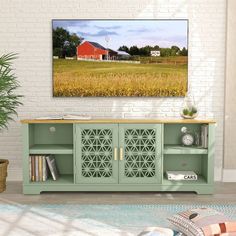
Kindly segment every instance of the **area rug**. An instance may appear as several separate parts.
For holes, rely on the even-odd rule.
[[[203,207],[210,207],[222,212],[236,221],[236,205],[162,205],[89,205],[67,204],[35,204],[31,205],[15,204],[0,204],[0,236],[16,236],[20,235],[25,236],[32,235],[36,236],[40,235],[55,236],[109,236],[131,236],[138,235],[144,228],[154,226],[171,227],[166,218],[172,214],[192,208]]]

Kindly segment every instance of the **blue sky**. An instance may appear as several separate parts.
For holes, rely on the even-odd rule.
[[[120,46],[125,45],[129,47],[135,45],[139,47],[149,45],[153,46],[158,45],[161,47],[169,47],[175,45],[181,48],[186,47],[187,49],[187,32],[188,28],[186,20],[53,20],[53,28],[62,27],[72,33],[76,33],[78,36],[82,37],[87,41],[93,41],[99,43],[105,47],[109,46],[108,47],[112,49],[117,50]],[[106,41],[107,38],[108,44]]]

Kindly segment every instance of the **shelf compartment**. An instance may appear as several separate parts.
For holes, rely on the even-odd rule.
[[[68,144],[72,145],[73,143],[73,124],[30,124],[29,127],[29,148],[35,145],[44,145],[48,144],[55,145],[53,144],[60,145]]]
[[[163,160],[163,184],[175,185],[192,184],[193,186],[196,184],[208,184],[208,178],[207,180],[208,174],[207,175],[208,164],[208,158],[207,154],[200,155],[198,154],[185,154],[187,155],[179,154],[165,154]],[[194,171],[198,176],[198,180],[187,180],[179,181],[167,180],[166,173],[166,171]]]
[[[29,150],[29,153],[32,154],[73,154],[73,145],[71,144],[36,144],[32,146],[31,146]]]
[[[164,145],[164,154],[207,154],[208,152],[208,150],[204,148],[195,147],[193,146],[189,147],[178,145]]]
[[[74,172],[73,155],[71,154],[57,154],[55,155],[54,156],[56,161],[56,165],[59,173],[59,176],[57,180],[53,181],[49,168],[48,171],[48,179],[45,181],[40,181],[30,182],[30,184],[46,185],[49,184],[53,185],[54,184],[74,184]]]
[[[30,184],[35,185],[61,185],[74,184],[74,175],[72,174],[60,174],[59,178],[56,180],[55,181],[50,177],[45,181],[41,182],[43,181],[37,182],[30,182]]]
[[[163,185],[172,185],[176,186],[181,185],[194,185],[203,184],[207,184],[207,182],[205,178],[203,176],[199,175],[198,176],[198,180],[182,180],[178,181],[172,180],[168,180],[166,176],[164,176],[163,180],[162,184],[163,182]]]
[[[166,171],[193,171],[199,175],[202,175],[202,172],[207,163],[207,155],[202,155],[190,154],[186,155],[178,154],[173,155],[171,154],[165,154],[163,160],[163,173],[164,175]]]
[[[182,127],[186,127],[191,133],[195,134],[197,133],[200,137],[201,131],[201,126],[204,124],[164,124],[164,145],[169,145],[167,146],[175,145],[181,147],[182,143],[181,139],[182,137],[182,133],[181,131]],[[178,149],[180,150],[175,153],[173,152],[176,150],[170,150],[169,147],[167,152],[168,152],[175,154],[192,154],[192,153],[189,148],[189,152],[185,151],[187,149]],[[197,152],[196,148],[197,150],[196,146],[194,150],[192,150],[194,155],[195,154],[208,154],[203,150],[205,149],[197,148],[204,151],[202,151],[202,152],[198,150]],[[195,149],[196,151],[196,152],[194,151]],[[168,154],[170,154],[169,153],[165,153]]]

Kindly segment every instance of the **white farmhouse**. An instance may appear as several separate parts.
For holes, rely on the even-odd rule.
[[[156,56],[160,56],[160,51],[158,50],[152,50],[154,51],[150,51],[151,56],[158,57]]]

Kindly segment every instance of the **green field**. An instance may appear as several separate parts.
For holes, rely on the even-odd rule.
[[[111,62],[103,62],[83,61],[59,59],[54,59],[53,64],[53,70],[54,96],[77,96],[81,97],[90,96],[184,96],[187,90],[187,57],[174,57],[172,58],[165,59],[158,58],[159,62],[156,61],[150,62],[149,58],[140,64],[134,64]]]

